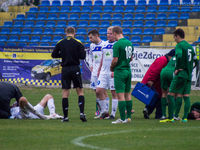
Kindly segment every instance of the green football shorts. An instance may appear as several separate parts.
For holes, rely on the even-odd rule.
[[[132,78],[131,71],[129,70],[116,70],[118,71],[114,71],[114,84],[116,92],[117,93],[129,93],[131,89],[131,76]]]
[[[186,94],[190,94],[191,88],[191,81],[189,81],[183,78],[175,76],[173,79],[169,88],[169,92],[171,93],[182,94],[182,95]]]
[[[163,71],[165,70],[161,71],[160,78],[161,84],[161,88],[166,91],[167,91],[170,85],[173,78],[173,73],[168,71]]]

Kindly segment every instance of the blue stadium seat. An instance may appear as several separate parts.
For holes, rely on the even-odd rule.
[[[146,21],[145,25],[143,26],[146,27],[154,27],[155,23],[154,21]]]
[[[160,22],[159,20],[155,26],[158,27],[165,27],[166,25],[166,21],[161,20]]]
[[[105,13],[109,13],[113,12],[113,7],[109,6],[105,6],[104,9],[103,13],[104,12]],[[114,9],[114,11],[115,11],[115,10]]]
[[[69,18],[71,20],[78,20],[79,19],[79,15],[77,14],[71,14]]]
[[[50,6],[50,1],[48,0],[45,0],[41,1],[40,7],[41,6]]]
[[[104,41],[108,40],[107,39],[107,36],[100,36],[100,39]]]
[[[147,43],[152,42],[152,37],[150,36],[144,36],[142,42],[143,43]]]
[[[65,0],[64,2],[63,0],[62,6],[71,6],[71,1],[67,0]]]
[[[90,0],[85,0],[83,6],[92,6],[92,1]]]
[[[114,14],[112,18],[112,20],[123,20],[123,18],[122,14]]]
[[[190,7],[181,7],[181,10],[179,11],[184,12],[191,12],[191,11]]]
[[[132,6],[127,6],[124,12],[129,13],[133,13],[134,11],[134,7]]]
[[[122,25],[122,27],[127,28],[133,27],[132,26],[132,21],[124,21]]]
[[[95,6],[94,6],[92,10],[93,13],[98,13],[103,12],[103,7]]]
[[[94,28],[99,27],[99,21],[92,21],[89,23],[89,27]]]
[[[62,39],[64,38],[61,36],[54,36],[52,40],[52,42],[56,43]]]
[[[80,18],[78,19],[81,20],[89,20],[90,18],[89,14],[88,13],[86,14],[81,14]]]
[[[179,19],[189,19],[189,14],[187,13],[181,13]]]
[[[79,28],[82,27],[80,28],[84,27],[88,27],[88,21],[80,21],[78,26]]]
[[[69,13],[70,12],[70,8],[68,7],[61,7],[60,12],[63,13]]]
[[[95,6],[103,6],[103,1],[101,0],[95,0],[94,5]]]
[[[17,46],[22,47],[26,47],[27,45],[27,43],[23,42],[19,42],[17,45]]]
[[[5,42],[0,42],[0,47],[4,47],[6,45]]]
[[[38,12],[38,8],[37,7],[33,7],[29,9],[28,13],[37,13]]]
[[[16,35],[17,34],[21,34],[21,32],[20,28],[12,28],[12,31],[7,34],[11,34]]]
[[[16,21],[13,26],[14,27],[23,27],[23,21]]]
[[[157,12],[158,11],[156,7],[157,6],[148,6],[146,12]]]
[[[36,20],[36,14],[34,13],[30,13],[32,14],[27,14],[27,18],[26,16],[25,20],[31,20],[29,21]]]
[[[167,12],[168,10],[168,6],[160,6],[158,10],[158,12]]]
[[[31,28],[23,28],[22,32],[20,33],[23,34],[31,34],[32,30]]]
[[[69,21],[68,24],[68,26],[76,27],[77,26],[77,22],[75,21]]]
[[[92,12],[92,8],[88,6],[87,7],[83,7],[81,12],[84,13],[91,13]]]
[[[111,20],[112,16],[111,18],[111,14],[103,14],[101,19],[104,20]]]
[[[131,38],[131,42],[136,43],[140,43],[141,41],[141,40],[140,36],[134,36]]]
[[[112,24],[112,26],[121,26],[121,21],[113,21]]]
[[[134,48],[135,47],[139,47],[141,45],[138,43],[133,43]]]
[[[157,28],[154,33],[154,34],[159,35],[165,34],[165,29],[163,28]]]
[[[169,21],[167,26],[170,27],[176,27],[178,24],[178,22],[176,21]]]
[[[51,13],[53,14],[49,14],[47,19],[45,20],[56,20],[58,18],[57,13]]]
[[[119,6],[115,7],[115,8],[113,12],[116,13],[120,13],[124,12],[124,7],[122,6]]]
[[[85,40],[84,36],[76,36],[75,38],[81,41],[81,42],[85,42]]]
[[[38,14],[37,20],[46,20],[47,16],[46,14]]]
[[[68,14],[60,14],[58,18],[58,20],[68,20]]]
[[[116,6],[124,6],[125,4],[124,0],[117,0],[116,2]]]
[[[48,7],[40,7],[39,12],[40,13],[48,13],[49,11]]]
[[[114,1],[112,0],[106,0],[105,5],[106,6],[114,6]]]
[[[17,42],[18,40],[18,36],[14,35],[13,35],[9,37],[8,42]]]
[[[16,19],[13,20],[25,20],[25,15],[23,14],[18,14],[16,18]]]
[[[105,28],[103,28],[99,30],[100,35],[107,34],[107,29]]]
[[[159,4],[158,3],[157,0],[149,0],[149,4],[147,5],[151,6],[155,6]]]
[[[153,28],[148,28],[144,29],[143,35],[144,34],[145,35],[149,35],[154,34]]]
[[[24,27],[34,27],[34,21],[26,21],[24,25]]]
[[[101,19],[101,18],[100,14],[92,14],[90,19],[93,20],[97,20]]]
[[[39,41],[42,42],[44,43],[45,42],[51,42],[51,36],[43,36],[41,40]]]
[[[144,20],[144,14],[136,14],[134,19],[137,20]]]
[[[51,13],[59,13],[60,12],[60,8],[58,7],[51,7],[50,11],[48,12]]]
[[[167,17],[166,13],[160,13],[159,15],[158,13],[156,19],[159,20],[163,20],[167,19]]]
[[[10,29],[8,28],[1,28],[1,32],[0,33],[1,35],[8,34],[10,33]],[[19,28],[19,30],[20,30],[20,29]]]
[[[198,0],[194,0],[193,3],[195,5],[200,5],[200,1]]]
[[[42,28],[34,28],[31,34],[34,35],[39,35],[43,33],[43,32]]]
[[[133,25],[133,27],[143,27],[143,21],[135,21]]]
[[[131,34],[131,30],[129,28],[125,28],[124,30],[123,28],[123,34],[126,35],[130,35]]]
[[[160,0],[159,6],[160,5],[169,5],[169,1],[167,0]]]
[[[30,43],[30,41],[28,45],[32,47],[39,46],[38,43]]]
[[[32,36],[30,42],[35,43],[40,41],[40,36]]]
[[[82,28],[78,28],[77,31],[77,33],[75,34],[82,35],[86,35],[87,33],[86,29]]]
[[[171,0],[171,5],[180,5],[180,0]]]
[[[42,27],[46,24],[45,23],[44,21],[37,21],[34,27]]]
[[[19,38],[18,42],[29,42],[29,36],[27,35],[23,36],[20,36],[20,40]]]
[[[5,21],[3,27],[12,27],[13,25],[12,21]]]
[[[102,21],[99,27],[106,28],[110,26],[110,22],[108,21]]]
[[[170,19],[168,20],[173,19],[171,20],[176,19],[178,18],[178,14],[176,13],[173,13],[169,14],[169,15],[167,19]]]
[[[80,0],[74,0],[73,2],[73,6],[82,6],[82,4]]]
[[[146,4],[146,0],[138,0],[138,1],[137,5],[140,6],[145,6]]]
[[[135,35],[141,35],[142,33],[142,29],[140,28],[136,28],[132,30],[132,34]]]
[[[16,46],[18,45],[14,42],[7,42],[7,46]]]
[[[125,5],[130,6],[135,6],[135,0],[127,0],[127,4]]]
[[[77,13],[81,12],[81,7],[79,7],[75,6],[77,7],[72,7],[71,12],[73,13]]]
[[[191,5],[192,4],[191,0],[182,0],[182,5]]]
[[[45,26],[46,28],[55,27],[56,24],[55,21],[48,21]]]
[[[150,14],[146,14],[145,19],[148,20],[154,20],[156,17],[156,15],[151,13]]]
[[[129,13],[128,13],[124,15],[124,20],[133,20],[134,19],[133,14]]]
[[[8,36],[2,35],[0,35],[0,42],[6,42],[8,40]]]
[[[60,0],[53,0],[52,3],[51,7],[52,6],[61,6]]]
[[[55,35],[64,35],[65,34],[64,29],[65,28],[56,28],[54,32],[52,33]]]
[[[45,35],[49,35],[54,33],[52,28],[45,28],[42,34]],[[55,28],[58,29],[60,28]]]
[[[46,42],[44,43],[40,43],[39,46],[50,46],[50,44]]]
[[[61,28],[65,28],[66,26],[66,21],[58,21],[56,26],[54,27]]]
[[[171,6],[168,11],[171,12],[179,12],[179,8],[176,6]]]
[[[200,7],[198,6],[194,6],[191,11],[192,12],[199,12],[200,11]],[[199,4],[200,4],[200,3],[199,2]]]
[[[138,6],[135,11],[136,12],[145,12],[146,10],[145,6]]]

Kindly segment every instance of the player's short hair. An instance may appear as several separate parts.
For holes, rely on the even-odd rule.
[[[73,27],[67,27],[65,30],[66,33],[69,34],[75,34],[75,28]]]
[[[123,32],[121,27],[119,26],[115,26],[112,28],[112,32],[118,34],[122,34]]]
[[[184,29],[179,28],[177,29],[172,33],[176,36],[180,36],[183,40],[185,38],[185,34],[183,30]]]
[[[88,35],[92,34],[94,37],[94,35],[98,35],[99,37],[99,32],[95,29],[90,31],[89,30]]]

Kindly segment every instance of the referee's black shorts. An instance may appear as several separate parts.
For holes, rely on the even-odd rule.
[[[71,89],[71,81],[73,84],[73,88],[83,88],[81,75],[80,68],[79,66],[68,66],[66,67],[62,67],[62,78],[61,76],[62,89]]]

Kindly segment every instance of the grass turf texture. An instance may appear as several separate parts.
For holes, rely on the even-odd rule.
[[[97,149],[102,149],[106,148],[109,150],[113,149],[122,150],[170,150],[179,150],[177,149],[186,150],[197,150],[200,146],[200,121],[188,121],[188,123],[182,123],[178,121],[174,123],[159,123],[159,121],[154,119],[154,114],[151,115],[151,119],[147,120],[143,119],[142,111],[145,105],[134,98],[133,99],[133,105],[135,112],[132,118],[132,122],[129,124],[112,125],[110,120],[93,120],[95,109],[95,95],[93,91],[89,89],[85,89],[85,93],[86,105],[85,112],[87,115],[88,122],[82,123],[79,118],[78,99],[74,90],[72,90],[69,99],[69,116],[70,122],[63,123],[59,120],[10,120],[0,119],[0,150],[59,150],[63,149],[68,150],[78,150],[80,149],[85,150],[91,148],[77,146],[71,141],[81,136],[90,136],[82,140],[83,143],[92,146]],[[21,88],[23,93],[33,105],[36,105],[41,98],[48,93],[53,94],[56,107],[56,112],[62,115],[61,98],[61,89],[33,88]],[[200,95],[199,91],[192,91],[191,96],[191,103],[199,100]],[[180,116],[182,117],[183,113],[183,105],[182,107]],[[47,107],[44,114],[49,114]],[[117,112],[117,119],[119,116],[119,112]]]

